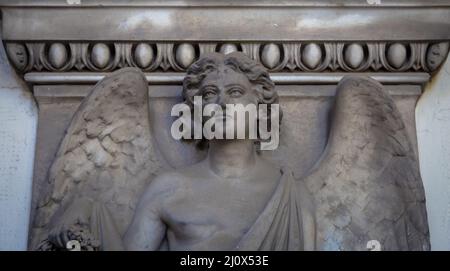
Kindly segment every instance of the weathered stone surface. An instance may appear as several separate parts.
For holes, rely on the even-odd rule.
[[[283,107],[282,137],[279,150],[258,155],[250,140],[209,140],[209,154],[182,146],[190,144],[166,140],[172,119],[162,120],[159,116],[177,101],[163,96],[148,100],[146,83],[137,70],[122,70],[106,78],[94,88],[77,110],[53,163],[50,175],[49,195],[38,206],[33,243],[44,249],[65,246],[61,241],[83,229],[88,233],[86,249],[201,249],[270,249],[293,250],[310,249],[365,250],[368,240],[378,240],[384,250],[429,250],[428,230],[422,185],[418,171],[414,143],[409,138],[411,122],[406,118],[407,128],[394,101],[378,82],[362,77],[349,77],[342,80],[336,91],[336,102],[329,96],[320,96],[303,102],[287,95],[280,99],[264,68],[240,53],[231,53],[227,55],[212,54],[194,63],[188,70],[183,92],[186,103],[204,85],[215,85],[217,94],[226,98],[226,86],[232,83],[266,103],[280,103]],[[396,102],[407,116],[410,106],[402,100]],[[256,90],[264,81],[264,96],[258,96]],[[295,203],[299,212],[280,208]],[[302,147],[305,152],[295,150],[301,141],[312,143]],[[208,69],[199,81],[194,80],[207,64]],[[96,221],[101,228],[94,227],[87,221]],[[291,222],[275,229],[284,219]],[[55,213],[63,205],[66,212]],[[185,236],[179,240],[174,231]],[[328,111],[334,103],[332,114]],[[299,115],[305,116],[299,123]],[[162,215],[167,223],[161,223]],[[287,237],[289,231],[296,234]],[[167,171],[161,174],[161,167]]]
[[[15,73],[13,69],[8,62],[5,50],[0,43],[0,251],[5,250],[26,250],[27,246],[29,222],[30,218],[32,189],[34,154],[36,139],[37,117],[37,108],[31,92],[26,85]]]

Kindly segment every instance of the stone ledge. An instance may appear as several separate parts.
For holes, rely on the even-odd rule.
[[[86,97],[94,85],[38,85],[34,87],[34,96],[39,103],[70,102],[79,102]],[[327,97],[334,96],[337,88],[333,85],[278,85],[276,88],[280,97],[291,97],[296,98],[307,97]],[[176,98],[181,96],[181,86],[174,86],[156,85],[154,86],[149,86],[149,98]],[[386,86],[385,88],[388,93],[393,96],[420,96],[422,92],[420,86],[416,85],[397,85],[395,86]]]
[[[272,73],[269,77],[277,84],[336,84],[346,75],[357,75],[369,76],[383,84],[413,84],[420,85],[426,83],[431,76],[427,73],[341,73]],[[54,72],[32,72],[24,75],[25,81],[35,84],[94,84],[102,79],[107,73],[92,73],[66,72],[62,73]],[[151,84],[157,84],[180,85],[185,75],[184,73],[166,73],[145,73],[147,81]]]

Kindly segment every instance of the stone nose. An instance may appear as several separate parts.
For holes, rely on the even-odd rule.
[[[226,104],[229,103],[229,100],[227,96],[224,92],[225,91],[221,91],[219,95],[218,94],[217,104],[220,106],[224,109],[226,108]]]

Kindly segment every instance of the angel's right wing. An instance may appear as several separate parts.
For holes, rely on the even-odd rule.
[[[381,250],[427,250],[430,246],[424,192],[417,161],[400,114],[392,98],[384,90],[381,84],[367,77],[346,77],[338,84],[328,144],[321,158],[305,180],[315,199],[317,227],[317,250],[366,250],[379,244]]]
[[[86,228],[99,238],[109,234],[107,230],[114,229],[118,235],[122,235],[131,220],[139,197],[146,184],[167,166],[156,147],[149,123],[148,84],[142,72],[133,68],[124,68],[106,77],[97,84],[79,107],[73,118],[60,146],[50,170],[48,180],[50,187],[47,194],[42,198],[37,208],[32,234],[31,247],[36,248],[49,237],[50,233],[62,225],[69,227],[76,225],[82,228]],[[111,241],[106,238],[103,242]]]

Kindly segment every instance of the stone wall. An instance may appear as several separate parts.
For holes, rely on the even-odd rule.
[[[435,250],[450,250],[450,136],[450,86],[450,59],[449,57],[439,71],[425,87],[425,91],[419,101],[416,108],[417,136],[418,135],[420,167],[425,189],[427,201],[427,210],[429,221],[432,248]]]

